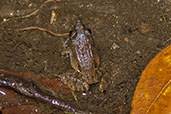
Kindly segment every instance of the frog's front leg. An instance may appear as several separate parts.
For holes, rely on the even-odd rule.
[[[63,56],[69,54],[70,58],[70,62],[72,67],[75,71],[79,71],[79,63],[77,59],[76,60],[76,56],[75,58],[72,52],[71,48],[68,48],[66,49],[61,53],[62,55]]]
[[[76,91],[86,91],[90,88],[89,87],[88,83],[83,80],[80,78],[77,77],[81,77],[81,74],[77,72],[74,72],[73,70],[67,73],[64,73],[61,75],[57,77],[60,77],[64,84],[66,84],[71,90]]]
[[[93,56],[95,64],[96,71],[97,70],[98,70],[100,62],[100,61],[99,57],[95,49],[93,47],[93,54],[94,52]]]

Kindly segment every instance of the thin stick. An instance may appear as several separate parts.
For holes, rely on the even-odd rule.
[[[51,31],[47,29],[39,27],[25,27],[27,28],[15,29],[18,31],[31,30],[38,30],[47,32],[53,35],[54,36],[59,37],[64,36],[68,36],[70,34],[68,33],[64,33],[62,34],[58,33],[58,34]]]
[[[37,9],[31,13],[27,15],[20,17],[22,18],[26,18],[36,14],[40,9],[41,8],[42,8],[44,4],[54,1],[60,2],[59,1],[61,0],[47,0],[42,4],[40,5],[38,9]]]
[[[0,25],[1,25],[11,20],[20,19],[27,18],[32,16],[36,14],[40,9],[41,8],[45,5],[44,4],[54,1],[60,2],[59,1],[61,0],[47,0],[38,7],[40,8],[38,8],[34,11],[24,16],[18,17],[14,17],[6,19],[6,21],[1,22]]]

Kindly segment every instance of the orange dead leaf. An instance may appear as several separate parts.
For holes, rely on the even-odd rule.
[[[152,60],[147,66],[143,72],[136,88],[133,99],[131,107],[132,107],[131,114],[171,114],[171,45],[170,45],[164,49],[158,54]]]

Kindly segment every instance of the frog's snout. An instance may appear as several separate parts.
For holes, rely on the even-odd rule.
[[[79,18],[76,23],[81,23],[81,20]]]
[[[77,20],[76,24],[75,25],[75,29],[78,30],[82,30],[84,27],[81,21],[82,20]]]

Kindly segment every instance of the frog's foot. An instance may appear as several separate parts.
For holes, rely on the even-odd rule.
[[[83,79],[78,79],[78,78],[71,76],[74,74],[72,73],[68,73],[64,74],[61,76],[60,77],[64,83],[65,84],[72,90],[75,91],[88,91],[89,87],[88,83],[82,80]]]
[[[66,48],[66,49],[62,51],[61,55],[64,56],[69,54],[70,56],[72,53],[72,52],[70,48]]]
[[[101,78],[101,79],[98,90],[101,92],[105,92],[103,91],[106,90],[109,84],[110,79],[110,75],[107,71],[106,68],[100,68],[97,72],[97,73]]]
[[[107,74],[103,75],[103,76],[100,82],[99,86],[98,90],[99,88],[99,91],[103,93],[104,91],[104,89],[105,91],[108,86],[109,76],[110,75]]]

